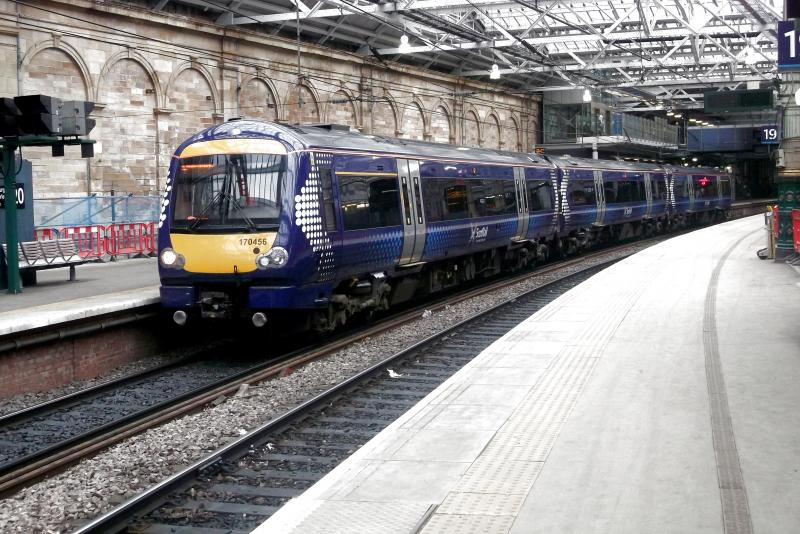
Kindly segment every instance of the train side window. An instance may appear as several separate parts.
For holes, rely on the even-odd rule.
[[[335,211],[332,186],[332,172],[331,168],[320,168],[319,171],[322,193],[326,231],[336,231],[338,226]]]
[[[440,178],[428,178],[423,180],[422,185],[425,213],[427,222],[436,222],[448,220],[464,219],[469,217],[469,206],[466,181],[462,179]]]
[[[345,230],[353,230],[401,225],[401,219],[397,181],[397,177],[375,176],[346,176],[338,175],[339,183],[339,193],[342,210],[343,225]]]
[[[470,217],[480,217],[498,215],[508,212],[509,206],[507,202],[507,192],[505,189],[503,180],[486,180],[474,179],[468,181],[469,187]],[[512,202],[510,206],[512,213],[516,213],[516,202],[513,182],[508,181],[510,185],[510,191]]]
[[[530,210],[534,212],[552,209],[553,205],[552,192],[552,185],[550,181],[546,180],[539,181],[529,181],[528,184],[529,206]]]
[[[609,182],[604,182],[604,196],[606,204],[609,204],[617,202],[617,182],[607,181]]]
[[[644,185],[642,181],[634,180],[623,180],[617,182],[617,193],[616,202],[636,202],[645,200]]]
[[[513,180],[498,180],[502,185],[502,189],[504,200],[504,213],[512,215],[516,214],[518,210],[517,205],[517,193],[515,183]]]
[[[575,180],[569,182],[569,194],[570,202],[573,206],[586,205],[592,205],[596,204],[595,189],[593,180]]]
[[[684,199],[689,197],[688,189],[688,184],[686,176],[674,176],[674,194],[676,199]]]
[[[720,179],[721,196],[724,198],[730,198],[731,194],[731,189],[730,182],[729,178],[725,177]]]

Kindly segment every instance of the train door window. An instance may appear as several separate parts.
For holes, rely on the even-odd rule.
[[[568,192],[571,205],[575,206],[584,205],[592,205],[596,204],[595,189],[593,180],[575,180],[569,182]]]
[[[552,183],[548,180],[539,180],[535,181],[528,181],[528,187],[529,209],[534,212],[552,209],[553,205],[552,192]]]
[[[726,177],[720,177],[720,186],[721,196],[724,198],[730,198],[731,194],[731,190],[730,179]]]
[[[689,197],[687,176],[683,175],[681,176],[674,176],[674,194],[676,200],[685,199]]]
[[[713,198],[717,197],[717,193],[716,180],[714,176],[694,175],[693,178],[693,182],[695,193],[695,198]]]
[[[617,202],[617,182],[609,181],[604,181],[604,196],[606,204],[612,204]]]
[[[401,216],[399,206],[399,197],[396,177],[361,175],[355,176],[339,174],[339,193],[342,210],[343,225],[345,230],[352,230],[401,225]]]
[[[337,223],[333,197],[332,182],[332,172],[331,168],[323,168],[325,167],[319,169],[321,187],[325,221],[326,230],[330,232],[337,230]]]

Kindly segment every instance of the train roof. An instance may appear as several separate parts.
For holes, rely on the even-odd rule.
[[[374,152],[387,153],[400,156],[436,158],[511,165],[538,165],[552,167],[551,163],[537,155],[481,148],[458,147],[453,145],[364,134],[341,125],[288,125],[252,120],[232,120],[220,125],[214,126],[192,138],[191,142],[240,136],[245,137],[263,137],[278,138],[292,145],[295,150],[306,149],[337,150],[357,152]]]
[[[549,157],[550,161],[562,168],[571,168],[569,167],[600,169],[603,170],[621,170],[633,172],[666,172],[664,167],[655,164],[636,162],[630,162],[618,160],[613,160],[595,159],[567,156],[553,156]]]

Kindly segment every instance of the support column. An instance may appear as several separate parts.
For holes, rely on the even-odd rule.
[[[5,192],[5,218],[6,240],[7,247],[6,252],[7,274],[8,293],[14,294],[22,292],[21,281],[19,272],[18,253],[17,213],[16,206],[16,191],[14,186],[15,170],[14,154],[16,147],[5,144],[2,149],[2,162],[3,184]]]
[[[783,167],[779,169],[776,184],[778,196],[779,224],[779,232],[776,247],[775,260],[783,260],[794,253],[791,217],[791,210],[800,208],[800,108],[795,101],[795,94],[800,88],[800,72],[787,72],[782,87],[781,98],[784,103],[783,124],[783,134],[780,147],[783,151]]]

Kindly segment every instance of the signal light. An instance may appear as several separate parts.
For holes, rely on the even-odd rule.
[[[26,135],[49,136],[86,136],[94,128],[96,121],[88,117],[94,108],[94,103],[89,101],[63,101],[58,98],[45,95],[26,95],[17,97],[0,99],[0,136],[15,136]]]
[[[61,100],[57,98],[44,95],[28,95],[26,96],[14,97],[14,101],[20,112],[18,119],[18,130],[20,134],[37,135],[53,135],[59,133],[60,127],[58,116]]]

